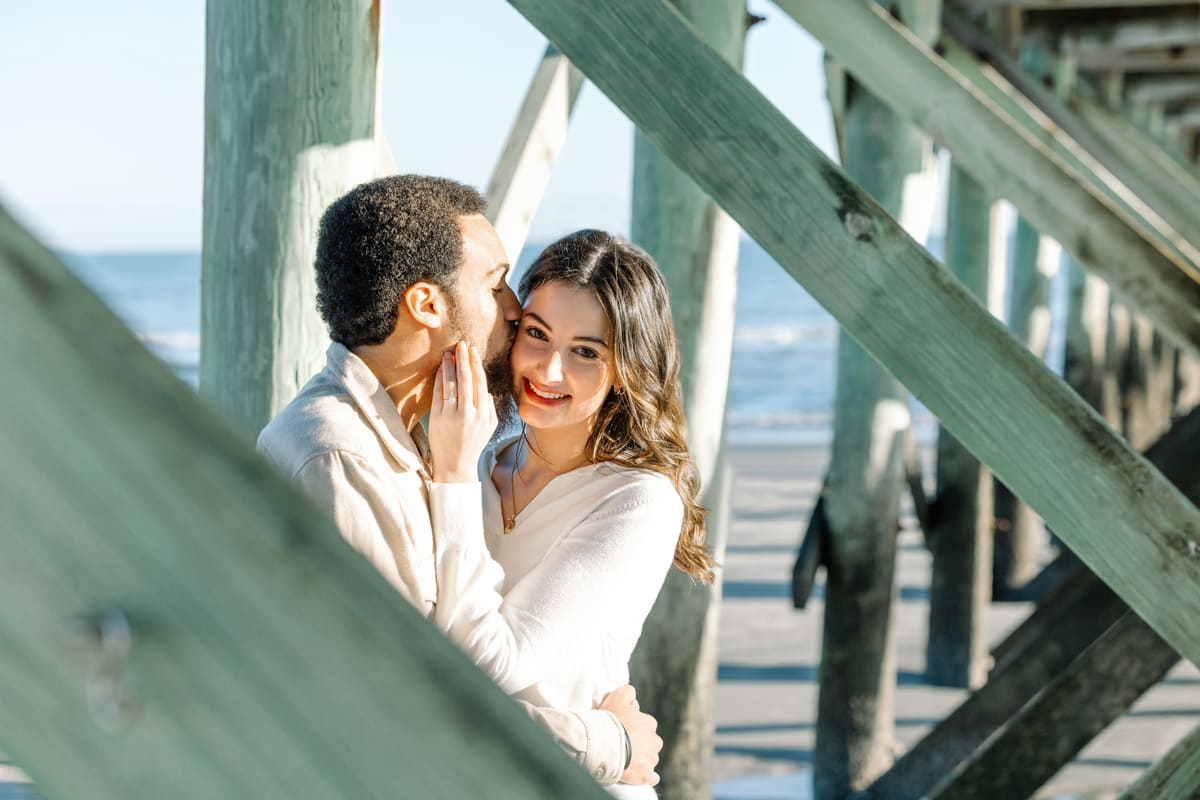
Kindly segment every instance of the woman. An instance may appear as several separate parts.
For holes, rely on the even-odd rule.
[[[632,244],[596,230],[582,230],[547,247],[522,279],[519,292],[524,308],[511,353],[515,401],[522,423],[520,433],[501,441],[483,455],[485,543],[504,574],[490,574],[504,600],[494,614],[480,608],[451,611],[439,622],[506,689],[532,704],[570,709],[593,709],[607,692],[627,682],[630,656],[671,563],[699,580],[711,581],[714,563],[703,543],[704,511],[697,501],[698,477],[686,446],[679,386],[679,358],[665,283],[649,255]],[[610,790],[619,797],[654,798],[651,787],[619,787]]]

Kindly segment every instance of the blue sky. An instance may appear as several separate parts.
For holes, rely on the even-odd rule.
[[[204,4],[198,0],[106,0],[102,3],[67,0],[63,2],[8,4],[0,28],[0,89],[6,123],[0,126],[0,202],[54,248],[83,252],[199,249],[201,226],[203,154]],[[440,0],[436,2],[384,2],[383,122],[401,171],[446,175],[485,188],[544,46],[546,39],[503,0]],[[530,237],[545,241],[585,225],[628,232],[632,162],[632,126],[602,93],[589,84],[579,99],[566,143]],[[747,37],[746,75],[825,152],[832,154],[833,139],[818,43],[769,2],[750,0],[750,10],[768,18]]]

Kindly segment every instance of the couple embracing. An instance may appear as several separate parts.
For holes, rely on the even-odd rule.
[[[432,620],[616,797],[653,798],[660,741],[653,718],[640,712],[628,676],[628,660],[671,564],[700,580],[711,579],[714,563],[704,545],[704,510],[697,504],[698,476],[686,446],[679,383],[679,357],[664,280],[649,255],[626,241],[596,230],[579,231],[545,248],[521,281],[518,297],[507,285],[509,262],[478,192],[450,179],[395,175],[359,186],[331,205],[321,220],[316,261],[318,305],[332,338],[326,365],[261,433],[258,448],[331,514],[341,534],[420,611]]]

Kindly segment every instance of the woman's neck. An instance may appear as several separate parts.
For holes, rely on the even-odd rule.
[[[582,426],[578,429],[555,429],[551,430],[526,428],[524,445],[518,453],[518,467],[525,481],[533,481],[540,477],[553,477],[578,468],[589,462],[585,452],[589,431]]]

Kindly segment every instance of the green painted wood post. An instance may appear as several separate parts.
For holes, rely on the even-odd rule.
[[[1128,610],[1111,628],[1058,675],[942,784],[927,795],[933,800],[987,800],[998,797],[1029,797],[1166,674],[1179,660],[1178,653],[1133,612]]]
[[[739,241],[739,226],[643,134],[635,131],[632,197],[632,238],[655,258],[667,280],[683,366],[681,380],[690,449],[700,472],[704,503],[709,509],[706,540],[721,561],[729,533],[731,476],[723,454],[723,429],[732,345]],[[720,609],[721,577],[709,586],[697,585],[690,577],[672,569],[644,628],[629,668],[643,708],[657,717],[664,746],[660,762],[661,796],[667,800],[692,800],[710,793],[717,655],[716,641]],[[679,0],[675,5],[702,38],[735,69],[741,69],[747,25],[746,0]]]
[[[534,217],[550,180],[553,167],[567,136],[569,121],[584,81],[580,72],[552,45],[548,45],[538,66],[485,192],[488,202],[487,214],[514,266],[518,262]]]
[[[0,744],[49,799],[127,800],[131,798],[396,798],[606,798],[607,794],[338,534],[331,520],[250,448],[244,435],[177,379],[56,259],[0,210],[0,371],[22,377],[0,393],[0,551]]]
[[[288,3],[277,0],[214,0],[207,5],[204,200],[200,378],[200,393],[246,433],[255,434],[319,367],[329,338],[316,310],[313,265],[317,223],[326,206],[350,188],[377,175],[381,139],[377,108],[377,72],[379,60],[378,2],[370,0]]]
[[[1200,358],[1178,349],[1176,353],[1175,373],[1172,391],[1172,400],[1176,414],[1183,414],[1200,404]]]
[[[1099,412],[1110,425],[1119,430],[1121,426],[1120,398],[1116,372],[1110,352],[1110,288],[1099,278],[1089,273],[1073,258],[1068,255],[1065,264],[1068,286],[1063,375],[1066,382],[1078,395]]]
[[[1080,172],[1058,127],[1037,113],[1018,119],[1005,105],[1030,106],[1019,97],[999,98],[996,90],[975,83],[900,26],[886,11],[865,0],[830,3],[819,0],[779,0],[778,6],[810,31],[850,72],[894,110],[928,132],[939,143],[947,147],[963,166],[998,195],[1005,197],[1045,233],[1053,236],[1082,262],[1106,278],[1121,293],[1180,342],[1200,353],[1200,250],[1171,231],[1150,225],[1114,197],[1115,189],[1101,187],[1094,172]],[[1162,242],[1167,235],[1172,239],[1169,247]]]
[[[1020,343],[874,201],[827,158],[735,70],[703,44],[673,8],[657,0],[628,0],[616,5],[583,0],[510,0],[511,4],[551,39],[641,130],[716,201],[849,332],[917,396],[943,424],[1035,510],[1071,549],[1183,654],[1200,663],[1200,637],[1189,609],[1200,606],[1200,561],[1189,554],[1200,544],[1200,512]],[[915,330],[921,333],[920,347],[911,346]],[[1141,280],[1157,280],[1142,270]]]
[[[1179,741],[1168,754],[1158,761],[1121,795],[1120,800],[1188,800],[1200,794],[1200,727],[1196,727]]]
[[[1170,343],[1164,341],[1148,319],[1139,315],[1127,313],[1127,334],[1123,362],[1120,366],[1119,376],[1124,435],[1133,447],[1139,448],[1156,439],[1169,424],[1173,413],[1174,349]]]
[[[926,666],[926,677],[933,684],[977,689],[987,678],[988,662],[986,614],[992,593],[993,519],[992,474],[947,431],[939,426],[937,445],[937,493],[935,521],[928,537],[932,560]],[[991,255],[993,196],[952,161],[949,181],[946,265],[977,298],[987,301]]]
[[[997,665],[986,683],[967,698],[903,755],[892,768],[869,788],[865,800],[923,797],[1018,714],[1021,709],[1109,629],[1128,609],[1126,603],[1081,564],[1074,576],[1066,581],[996,648]],[[1144,455],[1192,501],[1200,500],[1200,463],[1193,455],[1200,433],[1200,409],[1177,421]]]
[[[893,757],[895,661],[894,634],[891,621],[900,497],[905,487],[905,436],[910,424],[907,390],[843,329],[838,338],[834,422],[830,461],[823,498],[829,528],[824,613],[814,757],[814,796],[820,800],[840,798],[867,785],[890,766]],[[846,171],[919,242],[925,238],[932,220],[934,160],[931,140],[855,82],[849,82],[841,128],[845,140],[843,158]],[[909,24],[929,38],[935,38],[941,2],[911,3],[901,10]]]
[[[1064,56],[1050,68],[1037,64],[1050,44],[1027,40],[1019,60],[1010,56],[998,43],[955,13],[947,12],[945,19],[947,28],[961,46],[968,48],[976,59],[983,57],[1022,95],[1061,128],[1064,134],[1080,146],[1085,155],[1085,169],[1093,170],[1102,180],[1107,171],[1137,196],[1138,214],[1160,217],[1179,233],[1193,243],[1200,242],[1200,219],[1192,212],[1195,178],[1185,169],[1164,170],[1155,155],[1163,160],[1167,158],[1158,145],[1145,136],[1131,136],[1127,129],[1122,132],[1114,131],[1112,114],[1099,106],[1089,87],[1079,85],[1074,76],[1075,62]],[[1101,90],[1104,96],[1120,98],[1121,73],[1114,73]],[[1052,72],[1057,86],[1053,89],[1044,86],[1037,75]],[[960,61],[953,53],[946,52],[947,60],[957,65]]]
[[[1027,344],[1033,354],[1040,359],[1045,359],[1050,325],[1049,297],[1051,281],[1058,270],[1062,255],[1061,248],[1055,240],[1038,232],[1025,218],[1018,215],[1012,255],[1008,324],[1016,337]],[[1037,570],[1037,549],[1044,537],[1044,530],[1039,518],[1000,481],[995,482],[995,513],[997,529],[994,551],[992,593],[995,600],[1019,597],[1019,590],[1033,578]]]

